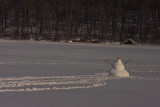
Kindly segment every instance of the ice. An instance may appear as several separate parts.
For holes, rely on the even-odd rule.
[[[129,77],[129,73],[125,70],[125,67],[120,58],[117,58],[117,62],[115,63],[113,67],[109,72],[110,76],[119,77]]]

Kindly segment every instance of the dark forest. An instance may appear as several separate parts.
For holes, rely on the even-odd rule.
[[[45,40],[57,41],[66,40],[72,40],[76,38],[83,38],[83,41],[85,41],[93,39],[97,39],[102,42],[108,41],[113,42],[122,42],[128,39],[132,39],[139,43],[145,43],[160,44],[160,0],[0,0],[0,38],[18,39],[22,40],[26,39]]]

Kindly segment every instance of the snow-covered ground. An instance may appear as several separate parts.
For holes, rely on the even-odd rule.
[[[156,46],[138,46],[116,45],[97,44],[77,43],[58,43],[46,42],[24,41],[12,41],[0,40],[0,107],[159,107],[160,91],[160,47]],[[115,62],[117,57],[120,57],[124,63],[128,59],[133,59],[125,67],[128,72],[129,72],[130,76],[129,78],[124,78],[110,77],[107,72],[113,67],[104,61],[106,59],[113,63]]]

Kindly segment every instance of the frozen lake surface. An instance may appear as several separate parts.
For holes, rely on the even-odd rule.
[[[116,45],[95,44],[67,43],[38,42],[32,41],[12,41],[0,40],[0,107],[152,107],[159,107],[160,105],[159,101],[160,97],[160,47],[156,46],[138,46]],[[109,77],[107,71],[112,67],[103,61],[106,59],[113,63],[116,61],[116,57],[120,57],[124,63],[128,59],[133,59],[126,66],[126,70],[130,73],[131,77],[129,78],[121,78]]]

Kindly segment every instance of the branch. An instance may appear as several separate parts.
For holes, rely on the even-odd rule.
[[[132,59],[128,59],[124,64],[125,65]]]
[[[114,66],[112,63],[107,60],[103,60],[105,61],[109,64],[113,66]]]

